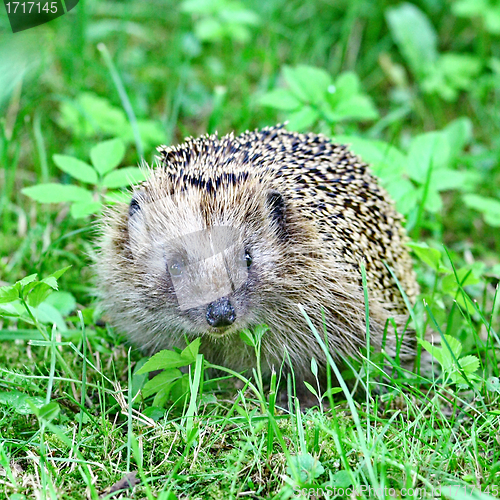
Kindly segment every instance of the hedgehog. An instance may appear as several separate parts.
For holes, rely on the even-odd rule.
[[[368,294],[370,346],[409,361],[414,357],[415,334],[408,326],[408,311],[402,292],[413,305],[418,290],[401,215],[368,166],[346,146],[335,143],[323,135],[294,133],[280,125],[234,135],[206,135],[174,147],[159,146],[155,169],[148,167],[149,178],[133,188],[130,204],[119,203],[107,208],[103,217],[96,266],[102,305],[110,323],[128,336],[131,342],[149,354],[168,348],[181,347],[201,336],[200,352],[211,363],[242,372],[256,366],[255,350],[242,341],[239,332],[262,325],[268,326],[261,340],[261,366],[265,374],[284,366],[300,380],[311,380],[311,358],[315,358],[324,380],[328,360],[306,322],[304,311],[318,331],[325,332],[330,354],[340,363],[362,352],[366,345],[365,291],[362,284],[361,265],[365,268]]]

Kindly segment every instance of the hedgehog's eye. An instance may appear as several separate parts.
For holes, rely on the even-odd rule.
[[[170,263],[169,262],[168,269],[169,272],[172,277],[181,277],[184,271],[184,263],[181,261],[174,261]]]
[[[248,251],[246,251],[244,256],[245,258],[247,268],[251,268],[250,267],[253,261],[252,257]]]

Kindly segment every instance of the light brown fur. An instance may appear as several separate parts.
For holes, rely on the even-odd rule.
[[[114,326],[127,333],[131,341],[147,352],[185,345],[184,338],[202,337],[201,350],[209,361],[238,370],[254,367],[253,352],[239,339],[239,330],[265,323],[271,328],[263,337],[262,350],[265,367],[280,366],[286,348],[295,372],[307,379],[312,356],[324,367],[325,356],[310,331],[297,304],[302,305],[319,331],[323,331],[322,311],[324,307],[330,351],[338,359],[357,354],[365,345],[365,306],[359,265],[362,261],[366,267],[369,293],[371,345],[380,348],[387,319],[394,318],[401,336],[407,317],[407,311],[400,293],[383,260],[391,267],[412,303],[418,291],[410,257],[405,247],[406,235],[388,194],[382,189],[365,164],[344,146],[334,144],[324,137],[311,134],[301,135],[277,127],[246,133],[238,137],[204,136],[175,148],[159,147],[159,164],[144,183],[134,188],[134,213],[129,217],[129,206],[120,203],[109,208],[103,218],[99,253],[96,262],[100,290],[105,311]],[[229,233],[236,249],[249,249],[252,260],[245,283],[227,294],[236,313],[236,321],[222,332],[206,323],[206,304],[182,310],[166,266],[166,258],[180,252],[189,263],[199,259],[204,246],[191,245],[184,239],[186,234],[202,234],[213,227],[234,228],[235,233]],[[216,264],[202,269],[186,293],[218,292],[220,266]],[[407,330],[401,353],[408,359],[413,355],[413,333]],[[394,353],[395,337],[393,328],[389,325],[385,350]]]

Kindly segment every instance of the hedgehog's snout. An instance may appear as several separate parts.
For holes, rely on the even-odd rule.
[[[230,301],[227,297],[222,297],[212,302],[207,306],[206,313],[206,320],[209,325],[216,328],[224,328],[233,324],[236,318],[236,313]]]

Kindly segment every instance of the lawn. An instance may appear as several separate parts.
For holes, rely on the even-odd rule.
[[[254,0],[111,1],[81,0],[70,12],[46,24],[13,34],[4,11],[0,19],[0,499],[132,499],[446,498],[462,500],[500,498],[500,297],[500,6],[496,0],[424,0],[409,2],[354,0]],[[318,405],[302,411],[289,390],[289,404],[279,405],[278,387],[294,381],[277,376],[262,381],[260,371],[209,378],[208,364],[198,353],[198,343],[150,361],[106,322],[97,299],[92,265],[99,216],[104,206],[129,198],[128,185],[142,180],[141,159],[153,164],[158,144],[178,144],[187,136],[254,129],[285,122],[288,130],[321,133],[349,146],[370,165],[404,217],[421,294],[408,312],[419,340],[417,357],[411,373],[384,353],[364,352],[339,374],[340,388],[317,394]],[[241,336],[258,353],[262,329]],[[437,347],[425,342],[431,332],[442,340]],[[152,381],[147,372],[164,368],[168,370]]]

